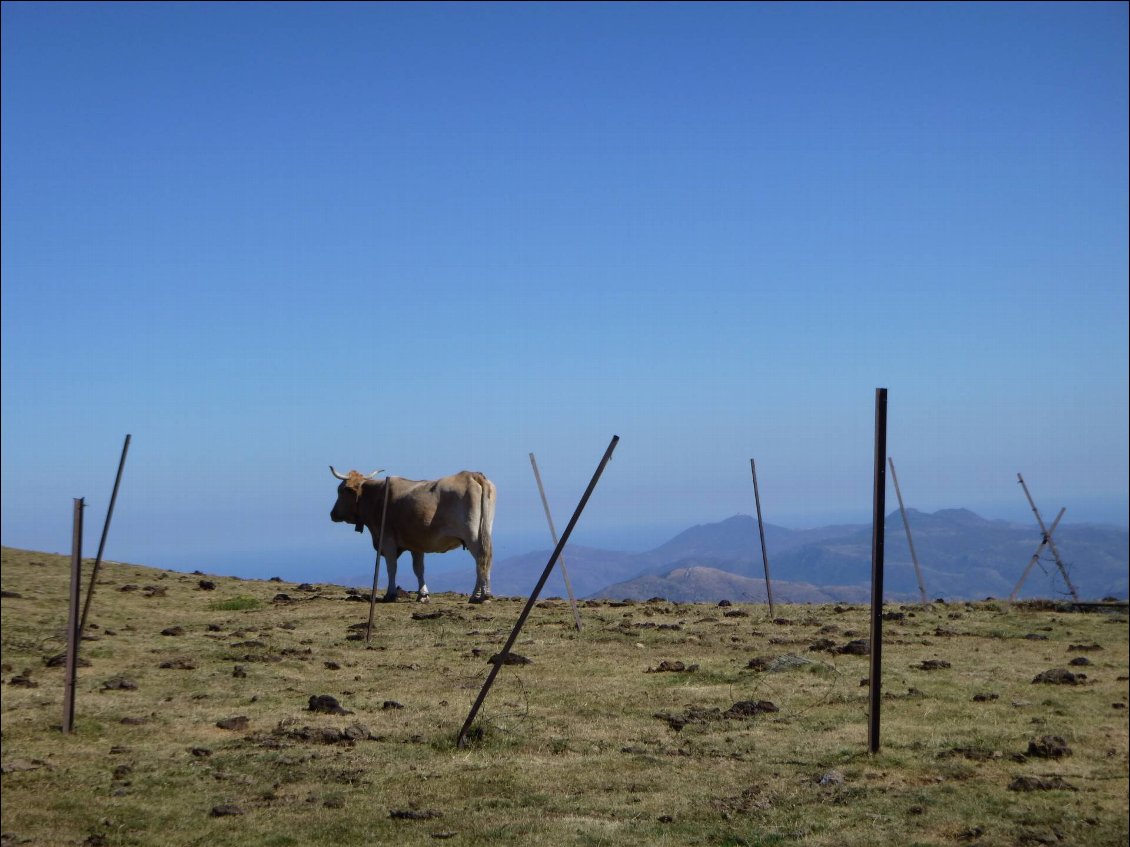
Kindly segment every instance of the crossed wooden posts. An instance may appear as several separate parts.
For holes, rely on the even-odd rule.
[[[1015,599],[1030,571],[1038,560],[1045,546],[1050,549],[1059,570],[1068,588],[1073,599],[1078,603],[1079,598],[1075,587],[1053,541],[1052,536],[1064,513],[1066,508],[1061,508],[1050,529],[1046,527],[1041,515],[1032,498],[1022,475],[1018,472],[1017,477],[1041,530],[1042,537],[1039,545],[1009,598],[1010,602]]]

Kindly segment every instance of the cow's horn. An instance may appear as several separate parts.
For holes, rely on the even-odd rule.
[[[347,479],[347,477],[337,472],[331,464],[330,469],[333,476],[338,479],[343,481]]]
[[[379,469],[381,470],[376,471],[369,475],[368,479],[376,479],[379,475],[380,474],[384,472],[384,469]]]

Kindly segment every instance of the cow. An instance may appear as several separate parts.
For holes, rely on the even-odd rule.
[[[428,595],[424,572],[425,553],[443,553],[461,546],[473,555],[476,565],[476,581],[470,603],[482,603],[491,600],[490,577],[493,554],[492,533],[496,496],[495,485],[480,472],[464,471],[432,481],[418,481],[397,477],[376,478],[380,472],[367,476],[355,471],[343,476],[330,465],[331,474],[340,481],[335,503],[330,513],[331,521],[354,524],[357,533],[369,528],[378,563],[382,555],[388,565],[388,586],[383,602],[397,600],[397,558],[405,551],[411,551],[413,568],[419,584],[417,601],[427,603]],[[388,496],[382,540],[381,525],[387,487]]]

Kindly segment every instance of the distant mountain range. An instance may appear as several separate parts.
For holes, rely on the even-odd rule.
[[[652,551],[636,554],[569,546],[563,556],[576,598],[638,599],[660,597],[679,602],[766,601],[766,588],[756,521],[748,515],[737,515],[720,522],[691,527]],[[928,598],[961,599],[1008,598],[1041,541],[1037,527],[983,518],[965,509],[947,509],[930,514],[911,509],[907,512]],[[861,602],[870,598],[871,524],[843,525],[796,531],[766,523],[765,530],[774,600],[778,602]],[[1130,532],[1110,525],[1065,524],[1052,536],[1081,599],[1127,598]],[[915,601],[921,597],[900,514],[895,510],[886,519],[884,587],[886,599]],[[497,561],[491,574],[496,595],[529,595],[553,551],[545,549]],[[1068,590],[1047,548],[1027,577],[1020,597],[1068,597]],[[432,591],[468,591],[474,579],[470,569],[428,577]],[[567,595],[558,567],[541,593],[545,596]]]

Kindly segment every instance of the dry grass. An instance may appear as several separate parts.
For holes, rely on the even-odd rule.
[[[821,637],[838,647],[868,634],[866,607],[779,607],[775,623],[758,606],[587,603],[581,610],[586,629],[576,634],[567,603],[547,600],[534,612],[514,649],[533,663],[503,669],[483,711],[475,743],[461,751],[454,739],[522,605],[506,598],[478,608],[457,595],[433,595],[432,604],[378,605],[373,645],[355,639],[369,609],[335,585],[300,592],[295,585],[211,577],[213,591],[200,588],[201,577],[127,565],[104,565],[79,674],[76,732],[61,735],[63,669],[44,662],[64,650],[68,569],[64,557],[3,549],[3,843],[53,845],[298,845],[329,843],[588,845],[1125,845],[1128,839],[1127,624],[1125,615],[1075,614],[990,603],[909,607],[885,625],[883,747],[875,757],[866,753],[868,658],[809,649]],[[1028,756],[1029,742],[1058,735],[1072,751],[1062,759]],[[1055,667],[1087,674],[1079,685],[1033,685],[1035,675]],[[769,701],[778,709],[744,718],[723,716],[738,701]],[[351,715],[320,714],[306,710],[312,695],[332,695]],[[777,670],[750,670],[750,659],[798,656],[808,663]],[[1010,789],[1017,777],[1039,777],[1050,789],[1026,791]],[[649,672],[665,660],[699,666],[692,672]],[[221,729],[218,721],[246,716],[245,728]],[[922,670],[931,658],[951,663],[949,668]],[[120,677],[137,688],[105,688]]]

